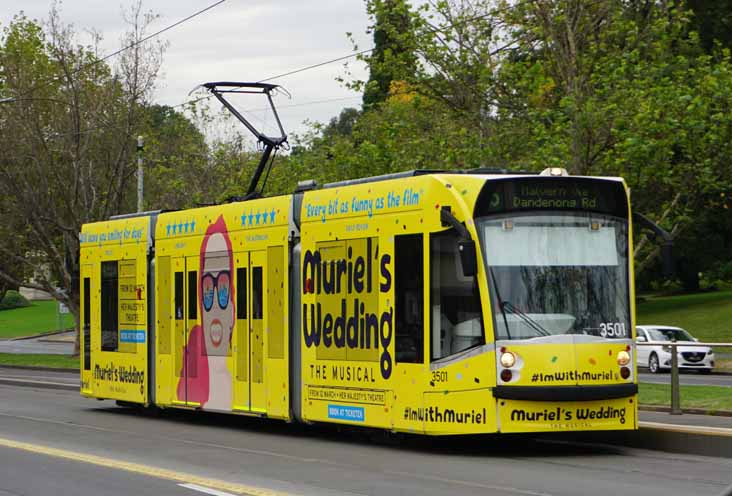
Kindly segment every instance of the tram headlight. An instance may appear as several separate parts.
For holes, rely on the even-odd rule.
[[[500,357],[500,361],[501,365],[505,368],[510,368],[514,366],[516,362],[516,355],[511,352],[503,352]]]
[[[617,361],[618,365],[623,366],[627,366],[630,361],[630,355],[627,351],[623,350],[617,353]]]

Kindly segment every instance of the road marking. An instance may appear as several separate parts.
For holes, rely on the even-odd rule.
[[[727,437],[732,437],[732,429],[727,428],[700,426],[694,426],[643,421],[638,421],[639,427],[659,430],[702,435],[717,435]]]
[[[288,493],[279,492],[270,490],[221,480],[202,477],[191,474],[119,460],[40,445],[16,441],[10,439],[0,438],[0,446],[17,449],[39,454],[125,471],[187,484],[193,484],[199,487],[214,488],[231,493],[252,496],[288,496]],[[217,494],[228,494],[223,492]]]
[[[200,486],[196,484],[188,483],[183,484],[178,484],[179,486],[196,491],[215,496],[234,496],[234,494],[206,487]]]

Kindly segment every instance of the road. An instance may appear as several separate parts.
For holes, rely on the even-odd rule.
[[[0,447],[0,495],[4,496],[27,495],[83,496],[112,495],[126,496],[130,494],[157,496],[196,496],[194,491],[181,486],[175,482],[147,476],[141,476],[113,469],[10,448]]]
[[[682,385],[707,385],[732,387],[732,375],[711,374],[707,375],[699,374],[696,372],[693,371],[689,372],[681,372],[679,375],[679,383]],[[642,383],[665,384],[670,384],[671,378],[671,373],[663,373],[655,374],[639,372],[639,381]]]
[[[53,354],[70,355],[73,351],[73,342],[58,342],[50,341],[48,337],[35,338],[16,340],[0,340],[0,353],[29,354]]]
[[[255,493],[255,488],[299,494],[417,494],[421,496],[452,494],[509,496],[522,495],[717,495],[732,483],[732,459],[705,457],[579,443],[542,437],[515,436],[462,439],[429,438],[379,439],[365,433],[341,432],[333,428],[290,425],[275,421],[191,412],[166,412],[156,415],[79,397],[75,392],[0,385],[0,467],[0,494],[117,494],[118,481],[129,481],[128,494],[196,494],[176,484],[190,482],[206,486],[206,480],[230,493]],[[36,453],[8,447],[19,442]],[[64,460],[47,455],[55,450],[63,450]],[[43,491],[43,484],[54,482],[53,491]],[[156,477],[163,473],[168,481]]]

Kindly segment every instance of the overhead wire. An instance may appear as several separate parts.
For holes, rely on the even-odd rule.
[[[262,79],[257,81],[259,83],[265,82],[296,74],[341,61],[360,56],[373,51],[376,47],[372,47],[367,49],[362,50],[314,64]],[[450,26],[438,27],[428,25],[431,32],[443,32],[453,28],[457,25],[463,24],[500,14],[527,4],[533,0],[523,0],[511,5],[501,8],[494,9],[489,13],[464,19],[456,23],[450,23]],[[181,107],[201,101],[210,99],[213,95],[207,95],[187,102],[183,102],[170,108],[176,108]],[[279,107],[283,109],[288,107]]]
[[[217,1],[202,9],[172,24],[126,46],[119,49],[112,53],[83,65],[79,68],[71,72],[70,76],[74,76],[85,70],[95,66],[125,51],[135,47],[196,17],[210,10],[227,1],[228,0],[217,0]],[[34,86],[26,92],[16,97],[18,99],[26,97],[39,89],[49,85],[56,80],[55,78]]]
[[[76,74],[151,39],[192,19],[197,16],[206,12],[225,2],[227,0],[219,0],[206,7],[136,42],[83,66],[72,73]],[[376,47],[362,50],[314,64],[303,67],[262,79],[256,82],[265,82],[289,76],[341,61],[360,56],[373,51]],[[465,19],[458,23],[453,23],[449,26],[441,27],[429,26],[433,32],[445,31],[458,25],[495,15],[531,2],[531,0],[523,0],[502,9],[495,9],[486,14]],[[288,108],[305,106],[341,100],[357,99],[361,97],[342,97],[282,106],[279,108]],[[206,95],[169,107],[173,109],[184,107],[209,99],[214,95]],[[16,99],[20,99],[45,85],[38,85]],[[67,133],[70,134],[84,134],[95,130],[91,129],[80,133]],[[263,109],[252,109],[245,112],[252,112]]]

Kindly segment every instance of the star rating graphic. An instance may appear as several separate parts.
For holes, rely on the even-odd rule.
[[[242,227],[250,227],[270,224],[274,224],[276,216],[276,212],[274,208],[269,211],[256,210],[243,211],[240,218]]]
[[[195,220],[186,221],[178,220],[179,221],[174,221],[166,225],[166,236],[175,236],[184,234],[195,233],[195,228],[196,224]]]

